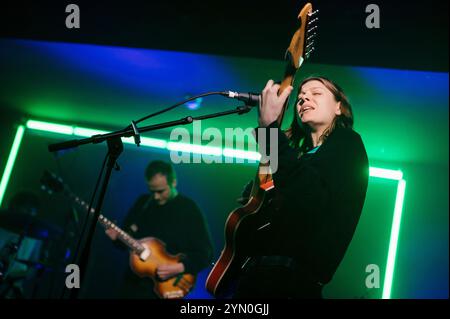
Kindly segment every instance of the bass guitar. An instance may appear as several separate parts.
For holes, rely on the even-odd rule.
[[[193,274],[182,273],[163,281],[158,278],[156,271],[159,266],[165,264],[175,264],[179,262],[181,258],[181,254],[174,255],[170,254],[166,251],[164,242],[154,237],[149,237],[138,240],[134,238],[100,213],[98,221],[105,229],[114,229],[118,234],[117,238],[130,249],[130,257],[129,264],[133,272],[140,277],[148,277],[152,279],[154,283],[154,291],[160,299],[177,299],[185,297],[191,291],[194,286],[196,278]],[[63,183],[62,179],[52,173],[46,171],[41,179],[41,186],[43,190],[52,193],[62,192],[75,204],[87,211],[89,209],[89,205],[71,191],[67,185]],[[94,208],[91,208],[90,214],[94,213]]]

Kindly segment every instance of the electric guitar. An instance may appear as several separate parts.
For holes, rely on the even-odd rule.
[[[229,214],[225,227],[225,245],[219,258],[210,272],[206,281],[206,290],[217,297],[227,294],[241,270],[249,260],[255,248],[253,241],[255,233],[270,226],[270,211],[276,209],[277,198],[274,193],[275,186],[270,171],[269,163],[260,162],[248,202],[242,207],[237,208]],[[310,55],[314,49],[313,45],[317,27],[315,24],[317,20],[311,4],[307,3],[300,12],[298,16],[300,25],[294,34],[286,53],[287,64],[283,79],[280,85],[278,96],[289,86],[293,84],[295,73]],[[287,100],[278,119],[280,127],[288,102]]]
[[[139,277],[150,277],[154,283],[154,291],[161,299],[177,299],[185,297],[191,291],[194,286],[196,278],[193,274],[182,273],[163,281],[158,278],[156,271],[159,266],[165,264],[175,264],[179,262],[181,258],[181,254],[173,255],[167,253],[164,242],[154,237],[149,237],[138,240],[134,238],[100,213],[98,221],[105,229],[112,229],[116,231],[118,235],[117,239],[127,246],[130,250],[130,267]],[[87,203],[74,194],[67,185],[63,183],[62,179],[52,173],[45,171],[41,179],[41,188],[49,193],[63,192],[71,201],[82,208],[87,211],[89,207]],[[91,208],[90,214],[95,212],[94,208]]]

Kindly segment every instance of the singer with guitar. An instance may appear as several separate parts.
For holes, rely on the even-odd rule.
[[[249,256],[239,275],[235,298],[267,297],[272,298],[321,298],[322,286],[330,281],[344,255],[351,240],[360,216],[364,202],[368,183],[368,161],[365,148],[359,134],[353,130],[353,112],[347,97],[339,86],[325,77],[312,77],[304,80],[296,91],[289,87],[278,96],[280,86],[269,80],[261,95],[261,101],[259,111],[259,135],[268,133],[269,129],[278,130],[278,164],[272,175],[276,193],[272,205],[269,209],[270,223],[265,227],[254,230],[252,243],[247,248]],[[277,119],[289,94],[296,94],[297,100],[295,104],[293,121],[286,131],[280,130]]]
[[[365,199],[369,172],[368,159],[361,137],[353,129],[353,114],[349,101],[341,88],[334,82],[324,77],[307,78],[294,89],[295,74],[315,49],[315,39],[317,35],[318,10],[314,11],[311,3],[305,3],[298,15],[298,26],[285,53],[287,65],[280,85],[269,80],[260,96],[258,122],[259,126],[255,132],[261,154],[261,159],[255,179],[248,184],[240,201],[243,205],[229,214],[225,227],[225,245],[219,258],[210,272],[206,281],[206,289],[215,297],[256,298],[321,298],[323,285],[331,280],[348,247],[357,225]],[[294,113],[290,127],[286,131],[281,130],[283,118],[288,105],[288,96],[296,99],[293,109]]]
[[[147,167],[145,175],[150,193],[140,196],[136,201],[124,221],[123,230],[135,238],[153,237],[163,242],[168,253],[175,255],[181,254],[180,262],[163,264],[156,269],[158,280],[164,281],[184,273],[195,275],[211,263],[212,253],[212,244],[209,232],[202,214],[196,204],[190,199],[178,193],[176,186],[177,182],[175,172],[171,164],[161,161],[153,161]],[[151,299],[161,298],[153,291],[153,281],[149,278],[143,278],[136,275],[132,270],[128,268],[121,287],[120,297],[124,298]],[[119,234],[113,227],[105,231],[111,239],[116,240]],[[116,241],[120,247],[119,241]]]

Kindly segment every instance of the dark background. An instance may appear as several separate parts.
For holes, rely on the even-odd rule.
[[[279,0],[271,4],[260,1],[130,1],[113,3],[108,1],[74,1],[81,9],[81,29],[67,29],[65,7],[73,1],[3,1],[0,10],[0,111],[0,168],[5,166],[17,126],[24,119],[31,118],[104,129],[120,128],[129,121],[182,99],[186,88],[254,90],[259,88],[269,76],[274,77],[280,74],[284,51],[296,26],[296,16],[304,2]],[[357,117],[357,129],[362,134],[372,166],[402,169],[408,182],[397,265],[394,298],[448,298],[448,87],[448,5],[447,1],[378,1],[381,17],[381,29],[367,29],[365,7],[373,1],[322,1],[312,3],[320,10],[320,29],[317,50],[305,67],[306,73],[319,70],[334,76],[350,93]],[[70,137],[27,131],[2,208],[16,191],[24,189],[39,191],[38,180],[43,167],[60,172],[82,197],[89,198],[105,150],[104,146],[82,148],[57,159],[46,151],[46,144]],[[201,164],[194,169],[179,167],[180,189],[200,202],[213,232],[216,256],[221,250],[223,225],[243,185],[254,174],[253,166],[211,165]],[[150,158],[167,158],[167,154],[129,147],[121,160],[124,171],[114,174],[106,205],[110,217],[120,220],[137,193],[146,191],[140,174]],[[92,259],[96,267],[90,275],[88,296],[112,297],[116,283],[108,280],[112,273],[119,276],[120,268],[126,266],[121,254],[113,250],[107,238],[98,230],[95,245],[100,248]],[[385,220],[392,216],[393,185],[373,189],[369,210],[375,214],[381,211]],[[61,197],[53,201],[40,192],[41,200],[53,205],[44,216],[61,225],[70,213],[67,202]],[[255,113],[236,120],[222,120],[221,125],[249,126],[255,123]],[[209,54],[201,57],[183,55],[171,65],[170,56],[152,49]],[[150,49],[126,51],[137,56],[109,59],[120,51],[117,47]],[[142,67],[142,74],[132,62],[154,60],[161,64]],[[150,81],[179,85],[162,92]],[[226,102],[217,102],[201,112],[224,110]],[[91,44],[96,46],[66,46],[62,55],[57,54],[63,46],[61,42]],[[136,82],[121,81],[121,70],[126,79],[136,77]],[[157,67],[174,72],[165,77]],[[197,66],[206,68],[195,73]],[[106,69],[96,70],[96,64]],[[194,65],[182,65],[186,61]]]
[[[281,59],[280,50],[289,42],[296,25],[296,17],[305,1],[278,0],[271,3],[263,1],[222,1],[183,1],[179,0],[165,1],[26,1],[3,1],[0,16],[0,36],[46,40],[126,46],[269,59]],[[325,64],[372,66],[407,69],[448,71],[448,2],[435,0],[425,1],[368,1],[358,0],[342,1],[318,0],[312,2],[314,9],[319,9],[320,36],[313,62]],[[65,6],[73,2],[81,8],[81,28],[69,30],[65,27]],[[370,14],[365,12],[366,5],[376,3],[380,9],[380,29],[366,29],[365,24],[366,17]]]

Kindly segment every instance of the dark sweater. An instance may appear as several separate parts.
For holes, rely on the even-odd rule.
[[[270,227],[258,233],[257,240],[259,249],[257,255],[281,255],[293,257],[300,268],[302,276],[308,276],[316,282],[326,283],[331,280],[346,251],[355,231],[364,204],[368,182],[369,171],[367,154],[359,134],[350,129],[336,128],[314,154],[305,154],[299,158],[299,151],[291,147],[285,134],[277,126],[275,122],[267,128],[275,128],[278,132],[278,169],[273,175],[276,193],[281,200],[280,210],[275,212]],[[268,135],[266,139],[267,145],[269,141]],[[265,147],[269,151],[269,145]]]

